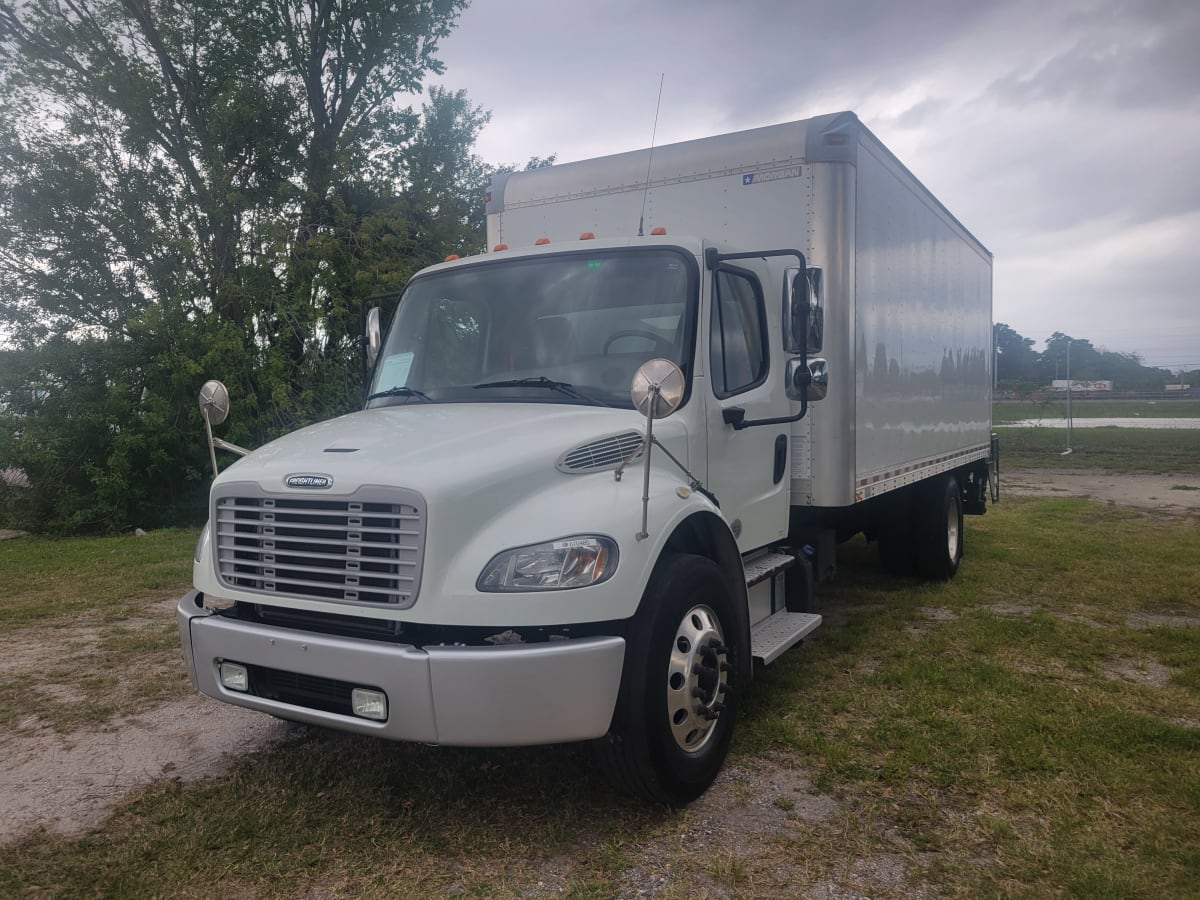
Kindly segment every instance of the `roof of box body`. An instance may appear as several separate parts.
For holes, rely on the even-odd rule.
[[[661,186],[721,176],[823,162],[844,162],[855,166],[860,145],[865,144],[888,165],[913,182],[928,199],[989,258],[992,254],[886,147],[852,112],[845,111],[797,121],[627,152],[560,165],[494,176],[486,197],[486,212],[490,215],[514,209],[625,192],[650,191]]]

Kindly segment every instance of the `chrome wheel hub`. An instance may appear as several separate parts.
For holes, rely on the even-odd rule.
[[[957,558],[959,539],[959,522],[957,512],[957,506],[951,503],[947,515],[947,523],[946,528],[948,557],[952,562]]]
[[[719,620],[709,607],[697,604],[684,615],[677,628],[668,667],[667,682],[667,713],[672,736],[681,749],[691,752],[702,748],[713,735],[716,722],[725,708],[723,698],[728,689],[728,675],[731,668]]]

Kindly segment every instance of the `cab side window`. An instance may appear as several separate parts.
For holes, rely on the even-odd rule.
[[[767,374],[769,361],[763,297],[759,282],[747,273],[730,269],[720,269],[716,274],[710,333],[711,378],[715,395],[721,399],[748,390],[762,383]]]

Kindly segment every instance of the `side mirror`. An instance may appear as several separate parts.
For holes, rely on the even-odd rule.
[[[829,381],[829,374],[826,359],[814,359],[809,361],[808,368],[809,373],[808,392],[808,401],[813,402],[822,400],[828,395]]]
[[[648,538],[648,513],[650,474],[650,453],[655,441],[653,434],[653,420],[667,417],[679,408],[683,400],[686,380],[679,366],[671,360],[656,358],[647,361],[635,372],[631,384],[631,398],[637,410],[646,416],[646,433],[642,443],[644,450],[644,462],[641,529],[634,537],[639,541]],[[617,470],[618,479],[623,467]]]
[[[210,426],[220,424],[225,421],[230,410],[230,396],[226,387],[222,382],[215,380],[208,380],[202,387],[199,394],[199,406],[203,417]]]
[[[824,323],[823,310],[823,270],[816,266],[809,266],[806,273],[809,286],[809,309],[808,326],[806,334],[806,347],[808,354],[821,352],[823,344],[823,327]]]
[[[809,284],[804,271],[797,267],[790,267],[785,271],[783,322],[783,343],[785,353],[798,354],[804,352],[804,337],[808,330],[808,313],[810,306],[808,298]]]
[[[247,455],[249,451],[212,435],[212,426],[224,422],[230,410],[230,396],[224,384],[216,380],[208,380],[202,387],[199,394],[199,407],[204,420],[210,455],[210,459],[215,477],[219,474],[215,453],[217,448],[229,451],[241,456]]]
[[[819,353],[823,344],[823,271],[820,267],[810,266],[803,270],[798,267],[792,267],[786,270],[784,316],[783,327],[784,349],[787,354]]]
[[[374,307],[368,312],[365,337],[368,362],[368,368],[373,368],[380,352],[382,341],[382,336],[380,320],[380,311],[379,307]]]
[[[788,360],[786,378],[786,392],[788,397],[793,400],[808,402],[816,402],[827,397],[829,384],[828,366],[824,359],[814,359],[807,362],[799,357]]]
[[[681,370],[677,364],[669,360],[659,358],[649,360],[640,367],[634,375],[631,384],[631,398],[635,408],[649,419],[658,419],[667,417],[677,410],[682,402],[686,381]]]

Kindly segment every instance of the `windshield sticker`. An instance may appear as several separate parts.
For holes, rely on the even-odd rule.
[[[800,177],[802,173],[802,166],[796,166],[743,174],[742,179],[743,186]]]
[[[414,356],[413,352],[406,352],[387,357],[383,362],[381,371],[377,382],[378,390],[387,390],[393,387],[405,387]]]

